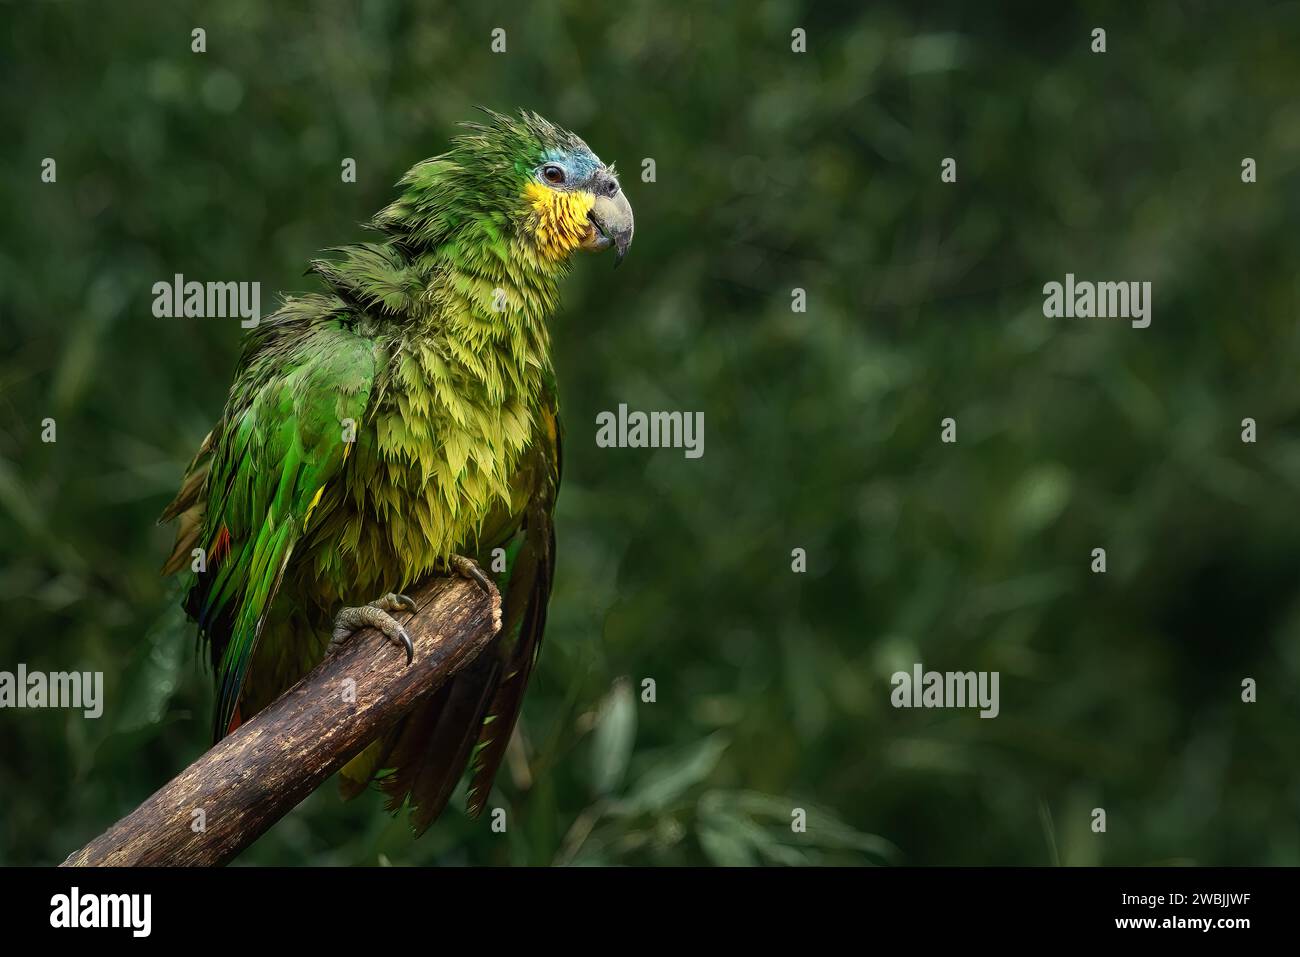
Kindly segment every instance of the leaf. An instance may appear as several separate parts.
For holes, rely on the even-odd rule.
[[[717,732],[675,752],[648,768],[631,788],[627,797],[612,808],[610,814],[617,816],[664,810],[683,796],[690,788],[706,779],[716,766],[729,741],[723,733]]]
[[[756,860],[748,841],[733,832],[729,828],[712,823],[702,822],[697,836],[702,849],[713,864],[728,867],[746,867],[755,866]]]
[[[128,733],[159,723],[165,714],[172,697],[180,685],[180,676],[183,662],[191,644],[181,639],[186,629],[185,618],[178,601],[171,601],[142,641],[139,657],[126,668],[121,696],[122,704],[116,711],[113,733],[118,734]]]
[[[716,841],[716,834],[725,834],[730,840],[744,842],[755,853],[773,863],[796,866],[821,862],[821,851],[859,851],[883,860],[890,860],[899,856],[898,849],[881,837],[860,832],[845,823],[829,810],[787,798],[750,791],[723,791],[713,790],[700,797],[699,808],[701,833],[707,829]],[[804,833],[796,833],[790,829],[792,811],[797,805],[807,812],[808,830]]]
[[[782,833],[777,827],[765,826],[752,820],[727,804],[726,793],[714,791],[703,796],[699,804],[701,839],[706,832],[715,844],[727,849],[738,861],[743,857],[749,866],[756,864],[759,855],[769,862],[793,866],[802,866],[811,863],[805,851],[782,844]],[[742,848],[744,853],[737,853]]]
[[[630,681],[624,676],[616,679],[601,705],[597,716],[592,745],[590,774],[592,789],[599,796],[611,794],[622,785],[632,754],[636,733],[636,707]]]

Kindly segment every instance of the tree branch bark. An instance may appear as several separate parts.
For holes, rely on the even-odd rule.
[[[229,862],[424,696],[435,690],[477,656],[499,628],[499,599],[490,599],[474,583],[458,578],[433,578],[412,594],[419,610],[404,624],[414,645],[414,661],[407,667],[403,650],[372,628],[359,633],[265,709],[245,722],[132,812],[63,862],[63,866],[221,865]],[[196,828],[200,810],[205,828]]]

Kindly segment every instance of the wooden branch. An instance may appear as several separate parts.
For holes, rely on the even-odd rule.
[[[474,659],[500,627],[500,598],[490,599],[474,583],[458,578],[434,578],[412,594],[419,610],[404,624],[414,644],[414,662],[407,667],[404,650],[372,628],[359,633],[284,694],[204,754],[122,820],[65,860],[62,866],[223,865],[235,857],[411,707]],[[205,829],[195,830],[200,810]]]

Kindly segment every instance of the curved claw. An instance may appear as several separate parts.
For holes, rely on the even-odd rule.
[[[452,555],[448,563],[461,576],[473,580],[485,594],[494,595],[497,590],[495,584],[474,561],[459,555]]]
[[[491,594],[493,590],[493,583],[477,565],[471,567],[468,574],[486,594]]]
[[[376,628],[389,640],[405,649],[407,667],[414,661],[414,643],[405,628],[389,614],[390,610],[414,612],[416,608],[415,604],[409,597],[391,593],[365,606],[342,608],[335,618],[331,649],[348,640],[356,631],[366,627]]]

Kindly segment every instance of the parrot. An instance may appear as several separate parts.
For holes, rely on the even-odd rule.
[[[577,253],[613,249],[618,267],[634,236],[633,214],[614,167],[603,163],[581,138],[530,111],[506,114],[484,109],[484,120],[463,123],[446,152],[415,164],[398,182],[395,199],[367,224],[373,240],[329,249],[309,266],[323,291],[291,296],[247,333],[223,412],[196,452],[159,523],[176,522],[175,542],[162,574],[185,573],[183,607],[210,659],[215,687],[212,738],[217,743],[300,679],[334,647],[365,627],[375,627],[412,657],[411,638],[393,615],[416,610],[405,591],[432,574],[465,576],[500,599],[501,626],[488,648],[344,765],[338,782],[345,798],[378,786],[393,814],[405,807],[417,836],[439,816],[469,769],[466,811],[478,818],[502,762],[542,640],[555,567],[554,509],[560,481],[562,432],[548,324],[559,308],[559,284]]]

